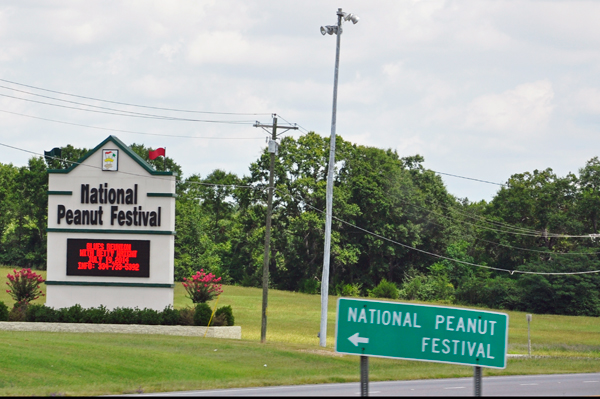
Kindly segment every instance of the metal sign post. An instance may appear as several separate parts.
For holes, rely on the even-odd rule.
[[[474,370],[474,396],[478,397],[482,396],[482,372],[481,367],[475,365]]]
[[[368,356],[361,356],[360,358],[360,362],[361,390],[360,388],[361,396],[367,397],[368,395],[368,387],[369,381],[368,377],[369,373],[369,360]]]
[[[528,324],[528,356],[531,357],[531,346],[530,329],[530,324],[532,320],[532,316],[531,314],[527,314],[526,316]]]

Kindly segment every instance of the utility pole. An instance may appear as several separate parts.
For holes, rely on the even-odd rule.
[[[261,343],[266,343],[267,317],[268,294],[269,274],[270,235],[271,225],[272,207],[274,172],[275,155],[277,154],[278,146],[276,141],[277,137],[277,128],[286,129],[279,134],[281,134],[288,130],[297,130],[298,126],[277,126],[277,114],[272,114],[273,121],[271,125],[260,124],[257,120],[253,127],[260,127],[264,129],[268,128],[272,129],[272,136],[268,143],[268,150],[270,154],[269,194],[268,192],[267,212],[265,236],[264,258],[263,269],[263,277],[262,281],[263,285],[262,314],[261,327]]]

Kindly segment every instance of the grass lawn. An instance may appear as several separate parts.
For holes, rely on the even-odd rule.
[[[320,317],[320,296],[273,290],[269,292],[267,344],[259,344],[260,334],[262,289],[224,285],[224,291],[217,306],[232,305],[237,325],[242,326],[242,341],[201,338],[118,334],[79,334],[24,332],[0,332],[0,395],[106,394],[269,385],[359,381],[359,359],[355,356],[338,356],[333,351],[336,297],[329,297],[328,348],[319,348],[317,335]],[[590,372],[600,371],[600,319],[589,317],[534,315],[532,323],[533,354],[541,357],[509,359],[506,370],[484,369],[484,375]],[[372,358],[370,362],[370,380],[379,380],[460,377],[472,376],[472,367],[420,362]],[[527,353],[527,324],[524,312],[507,312],[509,316],[509,353]],[[186,298],[180,283],[175,289],[175,308],[191,306],[191,301]],[[0,266],[0,282],[3,286],[10,268]],[[10,307],[13,301],[2,288],[0,298]]]

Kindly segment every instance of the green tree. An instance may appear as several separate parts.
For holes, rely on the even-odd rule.
[[[577,191],[577,179],[572,173],[563,178],[556,176],[550,168],[543,171],[527,172],[511,176],[506,187],[502,187],[486,209],[485,216],[492,220],[479,223],[480,234],[487,242],[500,242],[506,246],[502,247],[489,243],[483,244],[494,257],[489,259],[490,263],[501,268],[514,269],[527,262],[538,259],[547,260],[553,256],[552,252],[567,252],[576,248],[576,241],[554,236],[557,234],[576,234],[583,231],[583,225],[577,217],[576,209]],[[546,251],[547,253],[519,251],[513,247]]]
[[[598,234],[598,225],[600,214],[600,162],[597,156],[587,161],[585,168],[579,169],[579,182],[580,192],[578,200],[578,210],[582,218],[584,223],[594,234]]]
[[[180,183],[180,189],[176,204],[176,224],[177,234],[175,238],[175,278],[179,281],[202,268],[222,278],[224,282],[230,282],[229,272],[231,253],[231,241],[230,237],[232,226],[235,228],[234,211],[225,194],[221,197],[215,199],[215,193],[199,175],[192,175]],[[220,175],[217,170],[211,176]],[[218,184],[226,184],[227,182],[222,181]],[[212,204],[206,205],[211,200]]]
[[[201,203],[201,207],[206,213],[210,215],[214,222],[212,230],[214,242],[223,242],[227,240],[226,230],[228,229],[229,222],[237,209],[237,204],[233,195],[236,189],[235,186],[240,184],[240,180],[235,174],[229,173],[219,169],[216,169],[200,182],[197,189],[199,195],[198,199]]]
[[[60,158],[46,158],[45,160],[47,164],[48,169],[66,169],[70,168],[73,164],[80,160],[89,150],[85,148],[76,148],[69,144],[67,146],[61,147],[61,154]]]
[[[46,166],[41,156],[39,158],[31,158],[28,162],[28,166],[19,168],[14,178],[14,184],[12,193],[8,198],[12,203],[12,219],[2,238],[2,253],[3,262],[18,266],[46,269],[46,238],[47,216],[47,179]]]
[[[364,283],[366,289],[373,288],[383,278],[400,283],[404,271],[411,263],[423,268],[421,255],[381,238],[365,233],[365,229],[392,240],[433,250],[445,248],[449,235],[444,234],[448,221],[435,215],[430,215],[414,205],[422,206],[431,200],[438,209],[440,204],[452,205],[456,201],[447,192],[439,177],[421,167],[422,158],[415,157],[409,170],[394,151],[354,145],[337,136],[336,141],[336,172],[334,191],[330,273],[332,286],[343,286],[347,284]],[[271,280],[274,287],[293,290],[314,290],[319,284],[322,270],[325,197],[329,146],[329,140],[311,132],[296,139],[289,137],[282,139],[275,165],[275,193],[273,205],[273,219],[270,260]],[[243,180],[257,189],[239,191],[241,227],[246,239],[253,239],[257,250],[247,252],[238,261],[251,266],[254,281],[259,281],[262,260],[261,245],[263,240],[269,164],[269,154],[265,151],[259,160],[250,166],[250,175]]]
[[[16,216],[16,212],[15,201],[18,199],[14,196],[16,180],[18,173],[18,168],[10,164],[0,164],[0,260],[3,264],[8,262],[3,258],[7,251],[5,243],[10,227],[14,228],[13,222]]]
[[[142,144],[138,144],[134,143],[130,145],[130,148],[149,164],[157,171],[163,171],[174,172],[177,177],[178,175],[178,182],[176,186],[176,192],[179,194],[181,184],[179,182],[182,176],[182,170],[179,164],[176,163],[172,158],[168,157],[161,157],[150,160],[148,156],[148,152],[152,149]]]
[[[573,275],[526,275],[519,278],[518,284],[522,292],[522,307],[528,311],[537,313],[575,315],[600,316],[600,277],[595,274]],[[600,269],[600,261],[590,259],[586,256],[559,259],[545,262],[539,260],[528,264],[524,267],[527,271],[552,273],[561,272],[570,272],[596,270]]]

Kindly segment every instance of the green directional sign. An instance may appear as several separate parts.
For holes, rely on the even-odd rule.
[[[345,298],[338,298],[335,348],[336,352],[350,354],[458,364],[494,368],[505,368],[508,333],[508,315],[503,313],[458,308]]]

